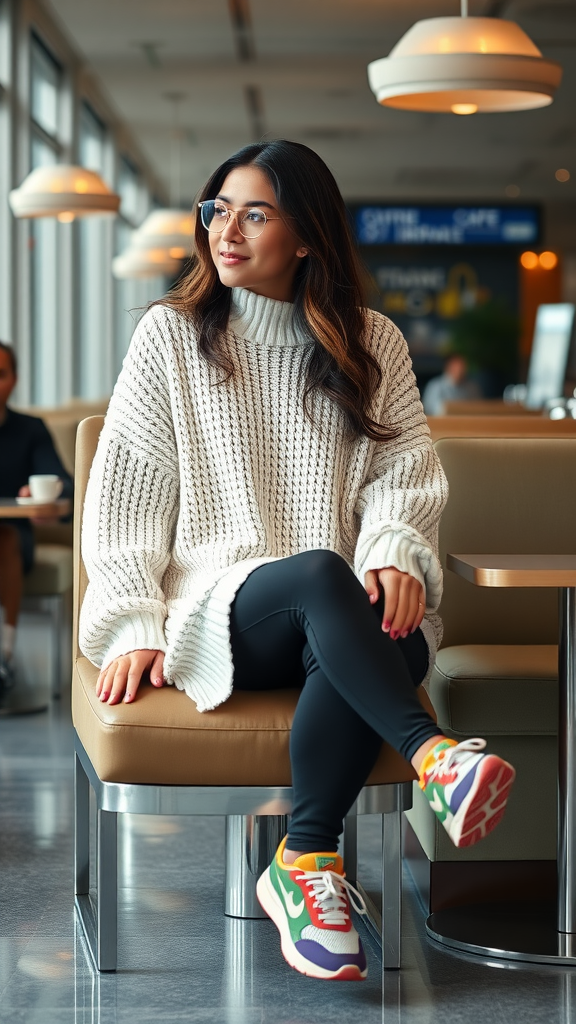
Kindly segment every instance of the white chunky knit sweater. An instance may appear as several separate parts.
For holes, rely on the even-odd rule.
[[[435,613],[441,597],[442,575],[437,553],[438,520],[448,493],[445,478],[433,449],[403,336],[386,317],[367,310],[367,341],[383,369],[383,380],[373,408],[373,417],[401,429],[397,441],[344,440],[343,413],[320,393],[313,396],[314,424],[304,417],[301,367],[311,344],[294,329],[291,304],[272,300],[243,289],[233,289],[231,318],[224,341],[237,369],[227,384],[216,384],[222,375],[200,356],[192,328],[183,316],[163,306],[156,306],[140,320],[113,394],[89,478],[84,511],[82,549],[89,580],[80,620],[80,646],[85,655],[99,667],[136,648],[165,651],[165,678],[192,697],[201,712],[215,707],[231,695],[233,672],[229,632],[229,610],[236,591],[252,570],[265,563],[306,550],[324,548],[341,553],[363,583],[366,570],[393,566],[416,577],[425,585],[427,613],[422,626],[433,660],[441,635],[441,622]]]

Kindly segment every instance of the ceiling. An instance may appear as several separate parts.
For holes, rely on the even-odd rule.
[[[263,136],[288,138],[311,145],[329,163],[347,199],[373,198],[434,200],[455,198],[506,199],[506,186],[519,187],[518,202],[544,200],[551,211],[576,210],[576,7],[574,0],[469,0],[469,14],[510,18],[520,23],[546,56],[563,63],[564,80],[551,107],[533,111],[465,117],[404,112],[379,107],[367,85],[366,64],[386,54],[416,19],[459,14],[459,0],[235,0],[51,0],[45,0],[76,49],[83,53],[118,115],[128,123],[147,159],[171,192],[173,201],[189,202],[216,165],[236,149]],[[569,168],[572,180],[563,184],[554,179],[557,168]]]

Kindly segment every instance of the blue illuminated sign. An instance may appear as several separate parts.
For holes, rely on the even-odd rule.
[[[539,237],[539,212],[536,207],[460,206],[456,207],[438,206],[423,207],[371,205],[357,208],[354,215],[358,243],[366,245],[388,244],[411,245],[458,245],[467,244],[518,245],[523,246],[536,243]]]

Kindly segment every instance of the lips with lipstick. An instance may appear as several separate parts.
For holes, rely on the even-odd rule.
[[[224,250],[219,253],[223,263],[228,266],[233,266],[249,259],[247,256],[243,256],[237,252]]]

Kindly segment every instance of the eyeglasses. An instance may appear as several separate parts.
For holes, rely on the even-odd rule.
[[[259,236],[265,228],[267,221],[283,219],[278,217],[270,217],[262,210],[258,208],[248,208],[237,212],[227,207],[219,200],[207,200],[199,203],[202,224],[209,232],[221,233],[228,224],[231,218],[235,217],[240,233],[247,238],[254,238]]]

